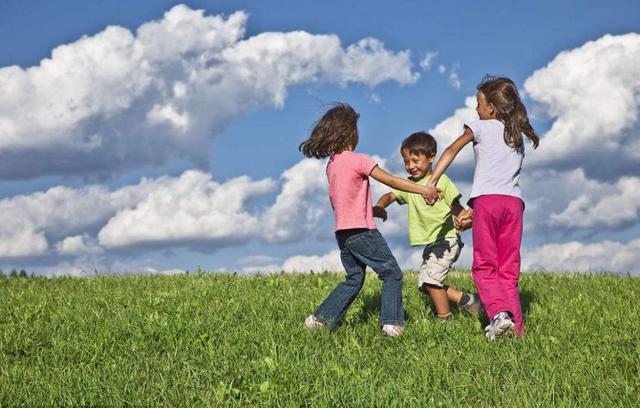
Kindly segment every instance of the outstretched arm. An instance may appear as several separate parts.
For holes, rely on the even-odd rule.
[[[412,193],[425,195],[434,194],[438,195],[439,191],[435,186],[431,187],[419,185],[411,182],[405,179],[399,178],[392,175],[383,170],[379,166],[375,166],[369,175],[376,180],[394,189]]]
[[[473,133],[470,128],[465,128],[464,133],[455,140],[450,146],[445,149],[438,162],[427,184],[428,187],[435,187],[440,177],[445,171],[463,147],[473,140]]]

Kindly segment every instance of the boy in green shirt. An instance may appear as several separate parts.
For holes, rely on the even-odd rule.
[[[408,203],[408,223],[410,243],[413,247],[425,245],[423,260],[419,273],[419,290],[430,296],[437,318],[441,320],[449,320],[453,318],[449,305],[450,301],[473,313],[480,312],[480,302],[474,294],[464,292],[443,284],[449,270],[458,258],[463,245],[457,230],[468,229],[471,225],[472,210],[463,208],[459,202],[461,195],[456,187],[446,175],[441,175],[437,187],[441,192],[441,198],[432,206],[428,205],[421,195],[408,193],[395,190],[384,195],[379,199],[373,210],[374,216],[386,220],[387,216],[385,208],[395,201],[402,205]],[[438,145],[432,135],[422,132],[417,132],[406,138],[401,145],[401,151],[406,171],[411,175],[407,178],[416,184],[425,185],[430,177]],[[454,222],[452,215],[456,217]]]

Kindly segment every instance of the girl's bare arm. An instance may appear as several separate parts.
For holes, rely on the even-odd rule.
[[[395,189],[411,193],[426,195],[432,194],[439,195],[439,190],[435,187],[422,186],[401,178],[396,177],[386,172],[378,166],[377,166],[371,171],[370,176],[376,180],[394,189]]]
[[[445,171],[463,147],[473,140],[473,133],[470,128],[465,128],[464,133],[460,136],[449,146],[445,150],[442,154],[427,184],[428,187],[435,187],[440,177]]]

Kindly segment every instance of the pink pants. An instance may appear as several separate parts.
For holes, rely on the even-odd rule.
[[[524,335],[524,331],[518,284],[520,272],[520,249],[522,233],[524,202],[519,198],[505,195],[484,195],[473,199],[473,255],[472,276],[487,315],[491,319],[497,314],[504,311],[509,312],[512,316],[516,325],[516,333],[519,337]]]

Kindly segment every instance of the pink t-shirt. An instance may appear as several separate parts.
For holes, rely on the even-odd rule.
[[[329,198],[336,218],[335,231],[340,230],[358,228],[377,229],[373,219],[371,194],[369,180],[369,175],[377,164],[368,156],[350,151],[345,151],[331,155],[326,170],[329,187]]]

